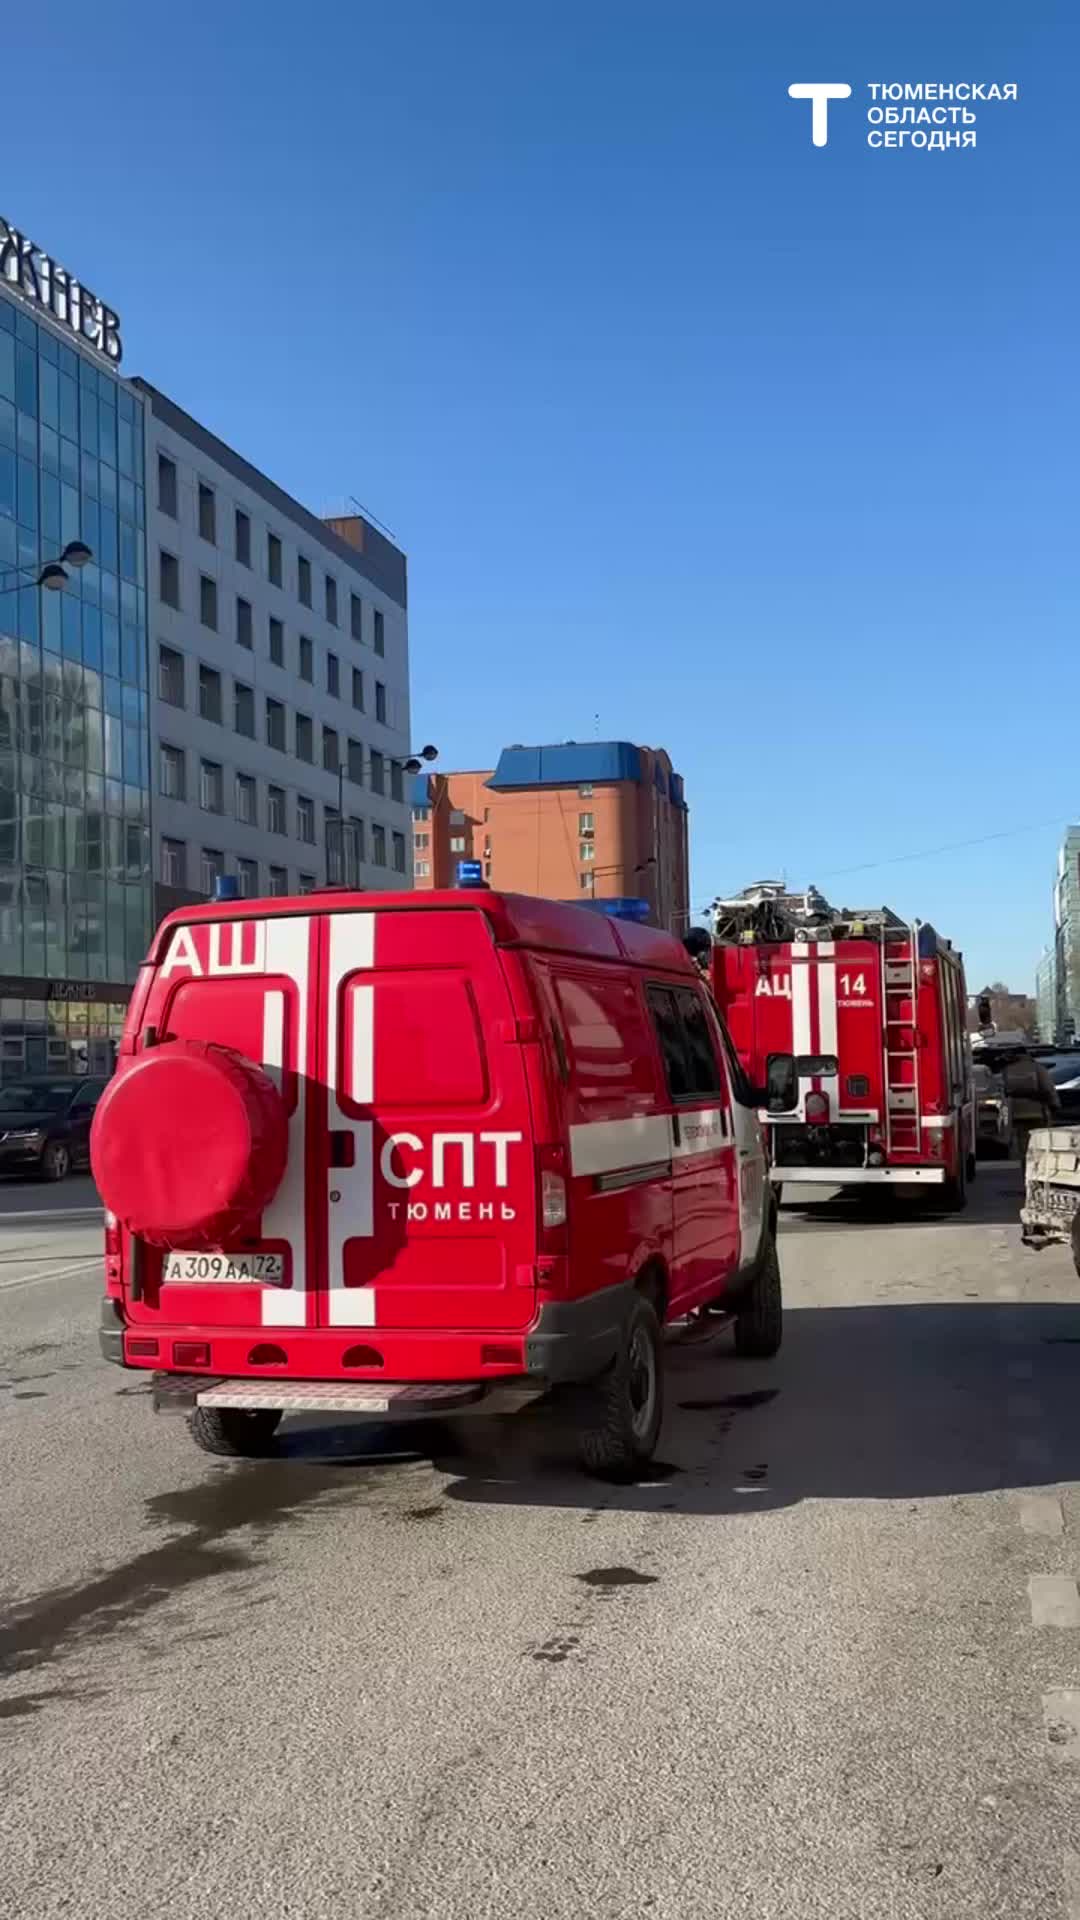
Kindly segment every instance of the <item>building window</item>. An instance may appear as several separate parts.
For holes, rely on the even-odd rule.
[[[377,823],[372,826],[373,864],[378,867],[385,868],[387,864],[385,827]]]
[[[222,683],[220,671],[200,663],[198,671],[198,708],[200,717],[204,720],[221,725],[222,715]]]
[[[313,799],[298,795],[296,805],[297,839],[303,843],[313,845],[315,841],[315,811]]]
[[[173,460],[159,452],[158,457],[158,507],[161,512],[174,518],[178,517],[177,469]]]
[[[363,604],[361,598],[353,592],[350,596],[350,629],[352,638],[356,641],[362,643],[363,635]]]
[[[198,524],[200,537],[211,544],[216,544],[216,514],[215,497],[213,489],[205,483],[198,483]]]
[[[579,874],[579,887],[581,891],[590,892],[594,891],[594,884],[595,876],[591,873],[583,872]]]
[[[238,681],[234,685],[234,729],[237,733],[249,738],[255,738],[255,722],[254,689]]]
[[[387,703],[386,688],[383,683],[375,681],[375,717],[378,723],[385,725],[387,721]]]
[[[184,656],[176,650],[162,644],[159,648],[158,694],[162,702],[181,708],[185,706],[185,667]]]
[[[362,670],[354,667],[352,671],[352,704],[355,711],[365,712],[364,679]]]
[[[338,588],[336,579],[328,574],[325,579],[325,609],[327,621],[334,626],[338,626]]]
[[[284,666],[284,632],[282,620],[270,615],[269,622],[269,657],[272,663],[279,666]]]
[[[282,548],[281,539],[275,534],[269,531],[267,538],[267,562],[268,578],[271,584],[281,588],[283,579]]]
[[[340,764],[339,737],[336,730],[324,725],[322,731],[322,744],[323,766],[325,770],[331,773],[338,773]]]
[[[400,803],[404,800],[403,777],[403,767],[401,761],[391,760],[389,764],[390,768],[390,780],[391,798],[395,801]]]
[[[327,693],[333,697],[340,697],[340,663],[337,655],[328,651],[326,659],[326,673]]]
[[[383,657],[385,653],[384,615],[380,610],[374,609],[374,651],[377,657]]]
[[[412,817],[414,822],[427,821],[430,819],[431,810],[429,806],[423,805],[412,808]]]
[[[451,826],[464,826],[466,823],[466,816],[463,810],[456,809],[452,809],[449,817]]]
[[[235,557],[238,562],[250,568],[251,564],[251,524],[249,516],[238,508],[235,513]]]
[[[251,603],[239,596],[236,602],[236,640],[239,645],[249,650],[253,649],[253,613]]]
[[[163,603],[177,609],[180,609],[180,587],[179,564],[176,556],[162,549],[159,553],[159,596]]]
[[[288,894],[288,878],[287,869],[279,866],[270,865],[269,869],[268,882],[268,893],[270,897],[282,897]]]
[[[406,846],[404,834],[395,831],[392,835],[392,846],[393,870],[399,873],[406,873]]]
[[[309,683],[313,683],[313,643],[311,639],[305,636],[300,636],[299,643],[299,677]]]
[[[201,891],[208,896],[213,894],[218,880],[224,876],[224,855],[220,850],[204,848],[201,849],[200,870],[200,881]]]
[[[492,873],[492,865],[490,861],[486,861],[484,867],[484,878],[489,881],[490,881]]]
[[[430,863],[425,860],[414,862],[414,876],[417,878],[430,878]]]
[[[592,812],[581,812],[579,816],[579,836],[592,836],[594,832],[594,816]]]
[[[464,854],[466,850],[466,838],[463,836],[452,836],[449,841],[449,849],[451,853]]]
[[[312,577],[310,561],[303,555],[298,555],[298,596],[301,603],[309,609],[312,605]]]
[[[251,826],[257,825],[257,788],[255,778],[239,772],[236,776],[236,819],[241,824]]]
[[[385,763],[383,754],[372,749],[370,756],[371,790],[375,793],[381,795],[385,793]]]
[[[349,780],[358,785],[363,785],[364,777],[364,748],[362,743],[350,737],[347,743],[347,771]]]
[[[316,878],[313,874],[301,872],[298,876],[298,894],[303,895],[312,894],[316,888]]]
[[[200,761],[200,805],[202,810],[218,813],[224,813],[223,769],[220,764],[205,760]]]
[[[208,576],[200,576],[200,621],[206,627],[216,631],[218,622],[217,582]]]
[[[416,851],[421,852],[428,851],[430,844],[430,835],[427,833],[414,833],[414,847]]]
[[[267,791],[267,827],[269,832],[281,835],[286,834],[286,798],[285,791],[276,785],[269,785]]]
[[[255,859],[240,857],[237,861],[238,891],[242,898],[253,898],[258,896],[259,889],[258,863]]]
[[[295,720],[295,752],[297,758],[309,764],[313,762],[313,724],[310,716],[297,713]]]
[[[266,699],[266,730],[267,744],[282,751],[286,750],[285,708],[282,703],[271,698]]]
[[[159,784],[162,797],[182,802],[186,797],[186,757],[183,750],[161,742],[159,750]]]
[[[578,787],[578,795],[582,798],[592,798],[594,794],[594,788],[592,783],[584,783]]]
[[[579,845],[579,852],[581,863],[588,863],[594,861],[595,857],[595,844],[590,841],[582,841]]]
[[[186,843],[163,836],[161,843],[161,880],[164,885],[180,888],[186,886]]]

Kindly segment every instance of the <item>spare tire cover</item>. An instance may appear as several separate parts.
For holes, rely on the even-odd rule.
[[[198,1248],[221,1245],[252,1224],[273,1197],[285,1170],[288,1142],[287,1114],[277,1087],[260,1067],[231,1049],[214,1044],[179,1038],[149,1049],[117,1072],[98,1104],[90,1136],[93,1174],[105,1205],[134,1234],[156,1245]]]

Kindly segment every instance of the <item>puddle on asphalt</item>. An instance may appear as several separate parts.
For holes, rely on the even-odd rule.
[[[592,1588],[607,1589],[630,1586],[645,1586],[658,1583],[659,1577],[645,1574],[633,1569],[621,1566],[594,1569],[574,1576],[577,1581]]]

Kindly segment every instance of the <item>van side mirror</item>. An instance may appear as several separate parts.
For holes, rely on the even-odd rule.
[[[754,1104],[771,1112],[781,1113],[793,1111],[798,1106],[798,1077],[796,1057],[792,1054],[772,1054],[768,1057],[766,1084],[754,1090]]]

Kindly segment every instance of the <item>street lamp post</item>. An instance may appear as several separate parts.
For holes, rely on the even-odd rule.
[[[338,775],[338,806],[336,823],[327,822],[325,853],[328,885],[358,890],[360,886],[360,863],[358,837],[354,826],[347,834],[344,813],[344,764],[339,758]],[[428,742],[415,754],[402,757],[390,756],[390,764],[411,775],[421,772],[425,762],[430,763],[438,758],[438,748]],[[332,824],[337,826],[335,835],[330,832]]]

